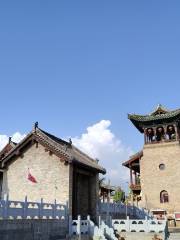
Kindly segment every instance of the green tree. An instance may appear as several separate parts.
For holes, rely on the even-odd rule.
[[[120,190],[122,189],[117,189],[115,192],[114,197],[113,198],[114,202],[118,203],[119,202],[124,202],[125,198],[125,194],[124,191]]]

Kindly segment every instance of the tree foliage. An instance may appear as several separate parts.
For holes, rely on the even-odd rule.
[[[114,202],[118,203],[119,202],[124,202],[125,200],[125,195],[124,190],[123,192],[120,188],[116,190],[113,198]]]

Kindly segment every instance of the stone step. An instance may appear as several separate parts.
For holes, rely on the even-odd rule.
[[[180,233],[178,232],[174,233],[176,232],[172,233],[170,233],[170,235],[168,239],[169,240],[180,240]]]
[[[122,234],[121,235],[122,238],[123,236],[125,240],[151,240],[153,239],[155,234],[153,233],[143,233],[131,232],[127,232]],[[157,234],[159,238],[164,240],[163,234]]]
[[[172,233],[180,233],[180,228],[178,228],[174,227],[176,228],[169,228],[169,232]]]

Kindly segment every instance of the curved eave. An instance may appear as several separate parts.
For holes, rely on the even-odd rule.
[[[130,164],[131,164],[136,161],[141,159],[141,158],[143,155],[143,151],[141,151],[137,153],[130,157],[129,160],[128,160],[121,164],[124,166],[129,168]]]
[[[152,115],[144,115],[128,114],[128,118],[141,133],[144,133],[143,126],[146,126],[154,124],[169,123],[180,119],[180,109],[173,111],[164,114]]]

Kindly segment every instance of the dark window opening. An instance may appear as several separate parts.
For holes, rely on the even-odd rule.
[[[162,192],[161,190],[160,197],[160,203],[168,203],[169,201],[169,199],[168,192],[164,190]]]

